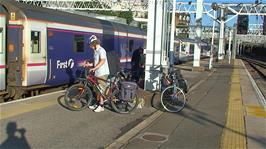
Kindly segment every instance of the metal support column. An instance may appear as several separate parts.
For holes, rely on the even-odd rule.
[[[159,0],[153,1],[155,0],[150,0],[149,2],[148,15],[148,20],[147,41],[146,57],[145,72],[145,90],[156,90],[160,88],[160,80],[159,75],[162,62],[162,50],[163,37],[162,35],[164,31],[163,30],[163,23],[165,18],[163,17],[164,11],[164,0]]]
[[[240,56],[244,55],[243,54],[243,45],[244,44],[240,43]]]
[[[224,59],[224,38],[225,22],[225,9],[223,8],[221,8],[220,21],[221,19],[220,28],[220,32],[219,45],[218,56],[218,60],[220,60]]]
[[[237,55],[240,56],[240,43],[237,42]]]
[[[179,47],[178,52],[178,63],[182,61],[180,61],[181,57],[181,47],[182,49],[181,45],[182,47],[182,42],[183,41],[179,40],[178,47]]]
[[[176,26],[175,22],[175,18],[176,4],[176,0],[173,0],[172,16],[171,27],[171,33],[170,42],[170,46],[169,55],[170,65],[173,65],[174,63],[174,39]]]
[[[229,41],[228,54],[228,59],[229,65],[231,62],[231,51],[232,37],[233,33],[232,29],[229,29]]]
[[[215,32],[216,20],[213,20],[212,35],[211,46],[210,53],[209,68],[210,69],[212,69],[212,65],[213,57],[214,44]],[[216,19],[216,11],[214,11],[214,16]]]
[[[236,57],[237,44],[236,39],[236,26],[234,26],[233,29],[233,41],[232,54],[232,59],[235,59]]]
[[[202,24],[203,8],[203,0],[197,0],[197,4],[196,17],[196,36],[195,38],[197,42],[194,47],[194,54],[193,67],[199,67],[200,65],[200,59],[201,49],[200,45],[202,32]]]

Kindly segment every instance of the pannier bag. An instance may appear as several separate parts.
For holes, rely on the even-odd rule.
[[[124,81],[122,82],[121,83],[121,94],[122,100],[127,101],[132,101],[135,97],[137,93],[138,86],[137,83],[134,82]]]

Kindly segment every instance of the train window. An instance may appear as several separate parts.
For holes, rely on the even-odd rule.
[[[75,35],[74,38],[74,51],[77,52],[84,52],[84,36],[82,35]]]
[[[0,28],[0,54],[4,53],[3,52],[3,39],[4,41],[3,34],[3,28]]]
[[[129,51],[133,51],[134,40],[129,40]]]
[[[31,31],[31,49],[32,53],[40,53],[41,52],[40,49],[40,32],[38,31]]]

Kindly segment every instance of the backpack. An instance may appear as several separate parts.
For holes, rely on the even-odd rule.
[[[122,82],[121,83],[121,96],[122,100],[127,101],[131,101],[135,98],[133,97],[136,97],[138,86],[136,82],[124,81]]]

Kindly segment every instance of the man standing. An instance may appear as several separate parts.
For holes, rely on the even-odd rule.
[[[140,47],[134,51],[132,57],[131,61],[132,69],[132,76],[133,74],[132,78],[137,82],[143,77],[144,73],[145,61],[145,57],[143,53],[144,49],[141,47]]]
[[[94,35],[92,35],[89,39],[89,44],[90,48],[94,50],[94,63],[84,62],[83,66],[93,66],[93,68],[89,71],[95,72],[95,76],[106,81],[109,74],[109,69],[108,62],[105,49],[104,48],[100,46],[100,42],[96,36]],[[100,112],[104,111],[104,106],[103,108],[104,101],[102,100],[104,100],[100,93],[96,93],[97,95],[97,101],[99,102],[99,106],[95,105],[93,106],[89,106],[90,109],[94,109],[94,112]],[[105,91],[107,86],[105,81],[99,80],[98,81],[99,85],[103,91]]]

